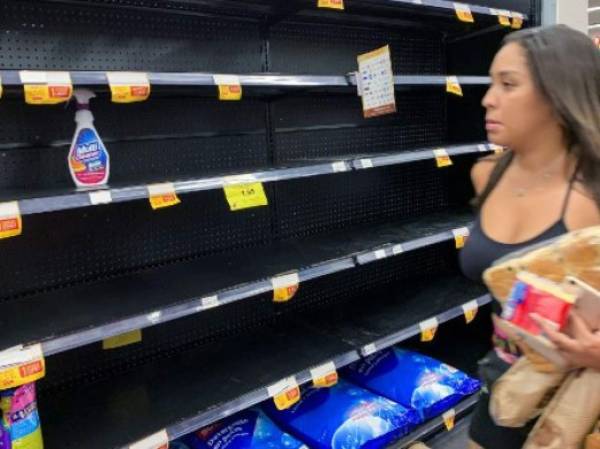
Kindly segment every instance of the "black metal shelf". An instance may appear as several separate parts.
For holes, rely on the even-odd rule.
[[[457,276],[446,276],[427,286],[387,294],[387,301],[371,301],[369,308],[360,308],[364,326],[358,333],[363,334],[359,345],[350,339],[343,325],[341,329],[337,320],[325,320],[317,326],[313,316],[302,317],[260,330],[244,339],[219,343],[207,348],[198,348],[185,352],[178,352],[171,358],[159,360],[128,373],[89,385],[54,393],[40,401],[45,440],[49,449],[73,449],[77,448],[100,449],[121,448],[166,428],[169,439],[174,439],[231,414],[269,399],[268,387],[293,374],[300,385],[311,380],[310,368],[332,361],[338,369],[360,358],[360,346],[366,341],[391,331],[395,335],[415,325],[414,317],[423,309],[423,304],[440,303],[439,298],[444,296],[443,309],[433,306],[429,311],[431,317],[435,316],[441,324],[462,313],[462,304],[475,299],[482,305],[490,301],[483,288]],[[81,413],[81,403],[86,403],[86,413]],[[407,330],[405,339],[413,333]]]

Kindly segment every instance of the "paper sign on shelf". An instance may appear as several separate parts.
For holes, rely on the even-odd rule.
[[[338,376],[336,368],[334,362],[329,362],[325,364],[310,370],[311,376],[313,382],[313,386],[317,388],[326,388],[334,386],[338,381]]]
[[[97,205],[110,204],[112,201],[112,195],[110,190],[100,190],[89,193],[90,203],[93,205]]]
[[[320,8],[326,8],[331,9],[344,10],[344,0],[318,0],[318,2],[317,6]]]
[[[511,25],[513,29],[518,29],[522,28],[524,18],[523,14],[517,12],[513,12],[512,15],[512,25]]]
[[[19,73],[24,89],[26,103],[34,105],[48,105],[61,103],[69,101],[73,93],[73,88],[71,78],[69,72],[46,71],[20,71]]]
[[[359,55],[357,59],[359,68],[356,76],[361,78],[362,92],[361,97],[364,117],[369,118],[396,112],[395,91],[390,52],[389,46],[386,46],[365,54]]]
[[[397,244],[392,247],[392,253],[393,255],[397,255],[403,253],[404,251],[404,250],[401,244]]]
[[[448,431],[450,431],[454,428],[455,424],[455,421],[456,413],[454,409],[451,409],[447,411],[442,415],[445,426]]]
[[[435,337],[439,324],[437,318],[434,317],[428,320],[424,321],[419,324],[421,331],[421,342],[428,342],[432,341]]]
[[[0,352],[0,390],[13,388],[39,380],[45,376],[45,361],[40,343],[25,347],[21,345]]]
[[[447,76],[446,79],[446,92],[449,93],[459,96],[463,97],[463,92],[457,76]]]
[[[474,320],[477,314],[479,307],[479,306],[476,300],[474,300],[469,302],[462,305],[463,312],[465,317],[466,323],[469,324]]]
[[[176,193],[175,187],[173,183],[168,182],[166,183],[161,183],[148,185],[147,188],[149,200],[153,210],[164,208],[176,205],[181,202]]]
[[[213,75],[213,79],[214,83],[218,88],[219,96],[219,100],[224,101],[237,101],[241,100],[242,96],[242,87],[240,81],[239,76],[235,75]]]
[[[161,430],[161,431],[130,445],[128,449],[169,449],[169,438],[166,430]]]
[[[102,349],[107,350],[114,349],[138,343],[142,341],[142,331],[138,329],[115,336],[104,339],[102,343]]]
[[[372,344],[365,345],[361,350],[361,354],[365,357],[369,356],[377,352],[377,348],[375,343],[370,343]]]
[[[440,168],[451,166],[453,165],[453,163],[448,153],[445,149],[436,149],[432,151],[435,158],[437,167]]]
[[[289,408],[300,400],[300,389],[295,377],[293,376],[282,380],[271,386],[267,389],[269,397],[273,398],[275,405],[278,410],[285,410]]]
[[[372,159],[366,158],[364,159],[360,159],[358,162],[359,166],[363,169],[373,168],[373,163]]]
[[[112,102],[117,103],[128,103],[144,101],[148,99],[151,92],[151,88],[147,73],[139,72],[106,72],[106,76],[109,84],[112,96]]]
[[[9,238],[19,236],[22,232],[22,221],[19,204],[16,200],[12,202],[0,203],[0,239]]]
[[[452,233],[455,239],[455,245],[456,249],[460,249],[463,248],[470,234],[470,230],[466,227],[461,227],[463,228],[453,229]]]
[[[223,186],[225,195],[231,211],[234,211],[268,205],[268,200],[265,193],[262,182],[257,182],[255,177],[250,174],[225,177],[223,180]]]
[[[460,21],[470,23],[474,23],[474,18],[470,8],[468,4],[458,3],[453,3],[456,15]]]
[[[300,282],[298,272],[294,272],[277,276],[271,279],[271,283],[273,288],[273,298],[274,302],[286,302],[293,298],[293,297],[298,291]]]
[[[335,173],[348,171],[348,169],[347,164],[343,161],[337,161],[332,163],[332,169]]]

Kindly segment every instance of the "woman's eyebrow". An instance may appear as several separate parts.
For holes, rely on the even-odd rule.
[[[502,76],[511,75],[520,74],[520,71],[516,70],[501,70],[503,71],[493,72],[489,72],[490,76],[496,75],[498,76]]]

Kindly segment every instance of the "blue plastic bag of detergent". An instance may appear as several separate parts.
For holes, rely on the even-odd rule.
[[[423,421],[439,415],[452,407],[466,397],[480,390],[480,382],[472,378],[450,366],[429,357],[413,352],[397,348],[392,348],[377,353],[354,363],[343,369],[341,373],[343,377],[367,389],[417,411]]]
[[[181,449],[307,449],[304,444],[281,430],[259,409],[253,408],[236,414],[190,434],[180,439]]]
[[[0,449],[43,449],[43,443],[37,406],[35,384],[30,383],[14,388],[0,391]]]
[[[272,400],[264,403],[263,408],[272,419],[283,429],[302,440],[312,449],[374,449],[383,447],[407,434],[418,424],[419,418],[415,411],[347,382],[341,380],[332,388],[307,388],[303,390],[302,399],[288,410],[278,411]]]

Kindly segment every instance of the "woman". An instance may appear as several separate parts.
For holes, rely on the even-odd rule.
[[[524,30],[507,35],[491,66],[492,83],[482,102],[486,112],[486,128],[489,141],[511,149],[502,155],[482,159],[474,165],[471,175],[477,198],[478,215],[467,244],[460,255],[462,269],[468,277],[481,282],[483,272],[495,260],[513,251],[576,229],[600,224],[600,53],[588,37],[565,26],[554,26],[549,28]],[[472,448],[499,449],[521,448],[531,427],[520,429],[506,428],[495,425],[488,412],[489,395],[485,393],[473,415],[470,432]],[[495,348],[480,363],[482,376],[489,387],[520,356],[513,346],[495,335]],[[494,304],[497,312],[500,304]]]

